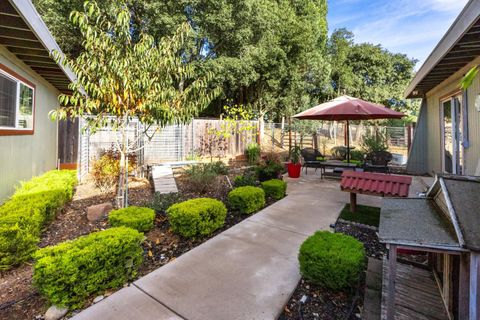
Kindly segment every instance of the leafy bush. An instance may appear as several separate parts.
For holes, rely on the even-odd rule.
[[[13,196],[0,207],[0,270],[4,270],[28,260],[38,244],[41,231],[44,225],[54,217],[59,209],[68,201],[72,198],[74,187],[77,181],[76,176],[76,171],[72,170],[53,170],[22,184],[16,191]]]
[[[135,277],[137,269],[143,258],[143,250],[141,246],[144,236],[136,230],[124,227],[117,227],[83,236],[71,241],[67,241],[52,247],[48,247],[38,250],[34,255],[35,260],[33,280],[36,287],[52,304],[74,308],[82,307],[87,297],[98,294],[107,289],[119,287]]]
[[[257,173],[259,181],[264,181],[274,179],[278,179],[285,170],[285,168],[280,159],[279,155],[273,152],[265,154],[257,168]]]
[[[306,239],[304,243],[301,245],[299,255],[300,271],[303,277],[315,283],[330,289],[337,290],[356,286],[360,273],[363,269],[365,264],[365,251],[362,243],[350,236],[339,233],[331,233],[327,231],[317,231],[315,234]]]
[[[154,195],[153,201],[149,204],[147,206],[154,210],[156,211],[154,212],[161,214],[165,214],[167,209],[174,204],[179,202],[183,199],[179,193],[174,192],[166,194],[161,194],[163,193],[156,192]]]
[[[368,131],[364,134],[360,143],[360,146],[365,153],[368,154],[373,152],[386,151],[388,150],[388,139],[385,133],[381,132],[381,131],[377,129],[373,131]]]
[[[221,161],[217,161],[215,162],[205,163],[204,166],[205,169],[204,170],[213,172],[214,173],[218,175],[224,175],[228,174],[228,167]]]
[[[347,148],[343,146],[336,146],[331,149],[331,151],[332,157],[337,160],[342,160],[346,159],[347,152]]]
[[[167,211],[168,218],[173,231],[187,238],[194,237],[198,235],[209,235],[224,225],[227,212],[225,205],[222,202],[215,199],[205,198],[196,198],[172,205]]]
[[[250,214],[263,208],[265,204],[265,192],[261,188],[250,186],[245,186],[236,188],[229,192],[228,196],[228,200],[230,205],[232,209],[236,210],[243,214]]]
[[[104,152],[98,159],[93,162],[93,166],[91,172],[92,177],[96,186],[103,192],[109,192],[117,185],[119,177],[120,171],[120,156],[119,152],[112,148]],[[135,170],[136,166],[136,154],[128,154],[128,172]]]
[[[116,227],[124,226],[143,232],[149,231],[153,226],[154,221],[155,217],[155,212],[153,209],[142,207],[130,206],[130,207],[114,210],[109,213],[108,219],[111,226]]]
[[[260,146],[256,143],[251,143],[249,144],[248,144],[245,152],[248,160],[248,163],[253,164],[254,164],[259,160],[261,152]]]
[[[358,150],[351,150],[350,152],[350,156],[351,160],[360,161],[358,162],[362,163],[364,159],[364,155],[365,155],[362,151]]]
[[[363,161],[356,160],[352,159],[350,159],[349,163],[357,165],[357,167],[361,167],[363,165]],[[342,162],[346,163],[349,161],[345,160],[342,160]]]
[[[294,164],[300,164],[301,162],[301,157],[302,149],[298,146],[295,145],[290,148],[290,161]]]
[[[189,182],[190,187],[197,192],[201,194],[205,193],[215,184],[217,176],[226,174],[228,173],[228,169],[224,163],[220,161],[215,162],[207,163],[202,163],[191,166],[190,168],[186,170],[186,175]]]
[[[246,170],[243,175],[236,176],[234,180],[234,185],[235,187],[248,186],[257,186],[258,184],[258,179],[257,174],[255,170]]]
[[[287,185],[285,181],[277,179],[273,179],[261,183],[262,188],[264,191],[266,196],[276,200],[283,199],[281,198],[285,197]]]

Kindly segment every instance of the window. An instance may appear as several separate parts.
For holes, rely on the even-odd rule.
[[[23,134],[33,133],[34,119],[34,85],[2,66],[0,66],[0,133]]]

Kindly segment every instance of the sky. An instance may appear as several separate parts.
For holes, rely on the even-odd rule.
[[[338,28],[344,27],[353,32],[357,43],[367,42],[375,44],[380,44],[385,48],[393,52],[405,53],[411,58],[419,60],[416,66],[417,70],[437,44],[466,4],[468,0],[328,0],[329,11],[328,15],[329,33]]]

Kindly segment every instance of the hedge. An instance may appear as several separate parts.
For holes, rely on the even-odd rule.
[[[333,233],[326,231],[317,231],[315,234],[306,239],[304,243],[301,245],[299,255],[300,271],[303,277],[315,283],[330,289],[337,290],[355,287],[357,284],[359,276],[365,265],[365,252],[363,244],[354,238],[340,233]]]
[[[130,206],[130,207],[114,210],[109,213],[108,219],[111,226],[116,227],[123,226],[138,230],[138,231],[143,232],[149,231],[153,226],[154,221],[155,217],[155,212],[153,209],[142,207]]]
[[[266,196],[271,198],[275,200],[279,200],[286,196],[286,191],[287,185],[284,181],[277,179],[273,179],[261,183],[262,188],[264,191]]]
[[[228,200],[230,205],[232,209],[236,210],[244,214],[251,214],[259,210],[265,206],[265,192],[261,188],[250,186],[245,186],[236,188],[229,192],[228,196]]]
[[[54,170],[34,178],[27,182],[21,184],[12,197],[3,204],[0,208],[0,270],[4,270],[28,260],[36,249],[40,236],[41,231],[44,225],[53,218],[61,207],[72,198],[74,187],[77,181],[76,176],[76,171],[72,170]]]
[[[172,205],[166,212],[173,231],[187,238],[194,237],[198,235],[209,235],[224,225],[227,212],[225,205],[220,201],[208,198],[196,198]]]
[[[43,295],[54,305],[69,307],[73,309],[82,307],[86,299],[90,296],[101,293],[105,290],[123,286],[126,282],[135,277],[137,270],[143,259],[143,250],[141,246],[144,236],[133,228],[119,227],[97,232],[69,241],[54,246],[41,249],[34,254],[35,261],[33,278],[34,284],[39,291]]]

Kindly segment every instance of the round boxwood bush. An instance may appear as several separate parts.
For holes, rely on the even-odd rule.
[[[365,264],[365,251],[362,243],[350,236],[339,233],[333,233],[326,231],[317,231],[315,234],[306,239],[300,248],[299,256],[300,270],[302,276],[312,282],[334,290],[338,290],[356,286],[360,273],[363,269]]]
[[[198,235],[209,235],[224,225],[227,212],[225,205],[222,202],[215,199],[207,198],[197,198],[175,204],[168,208],[166,212],[173,231],[185,237],[194,237]]]
[[[287,185],[285,181],[277,179],[273,179],[261,183],[262,188],[264,191],[266,196],[276,200],[283,199],[281,198],[285,197]]]
[[[143,232],[149,231],[153,226],[154,221],[155,217],[155,212],[153,209],[142,207],[131,206],[129,207],[111,211],[108,217],[109,222],[111,226],[116,227],[124,226]]]
[[[250,214],[257,211],[265,206],[265,194],[264,190],[258,187],[250,186],[244,186],[236,188],[229,192],[228,196],[228,200],[230,205],[232,209],[236,210],[243,214]]]

